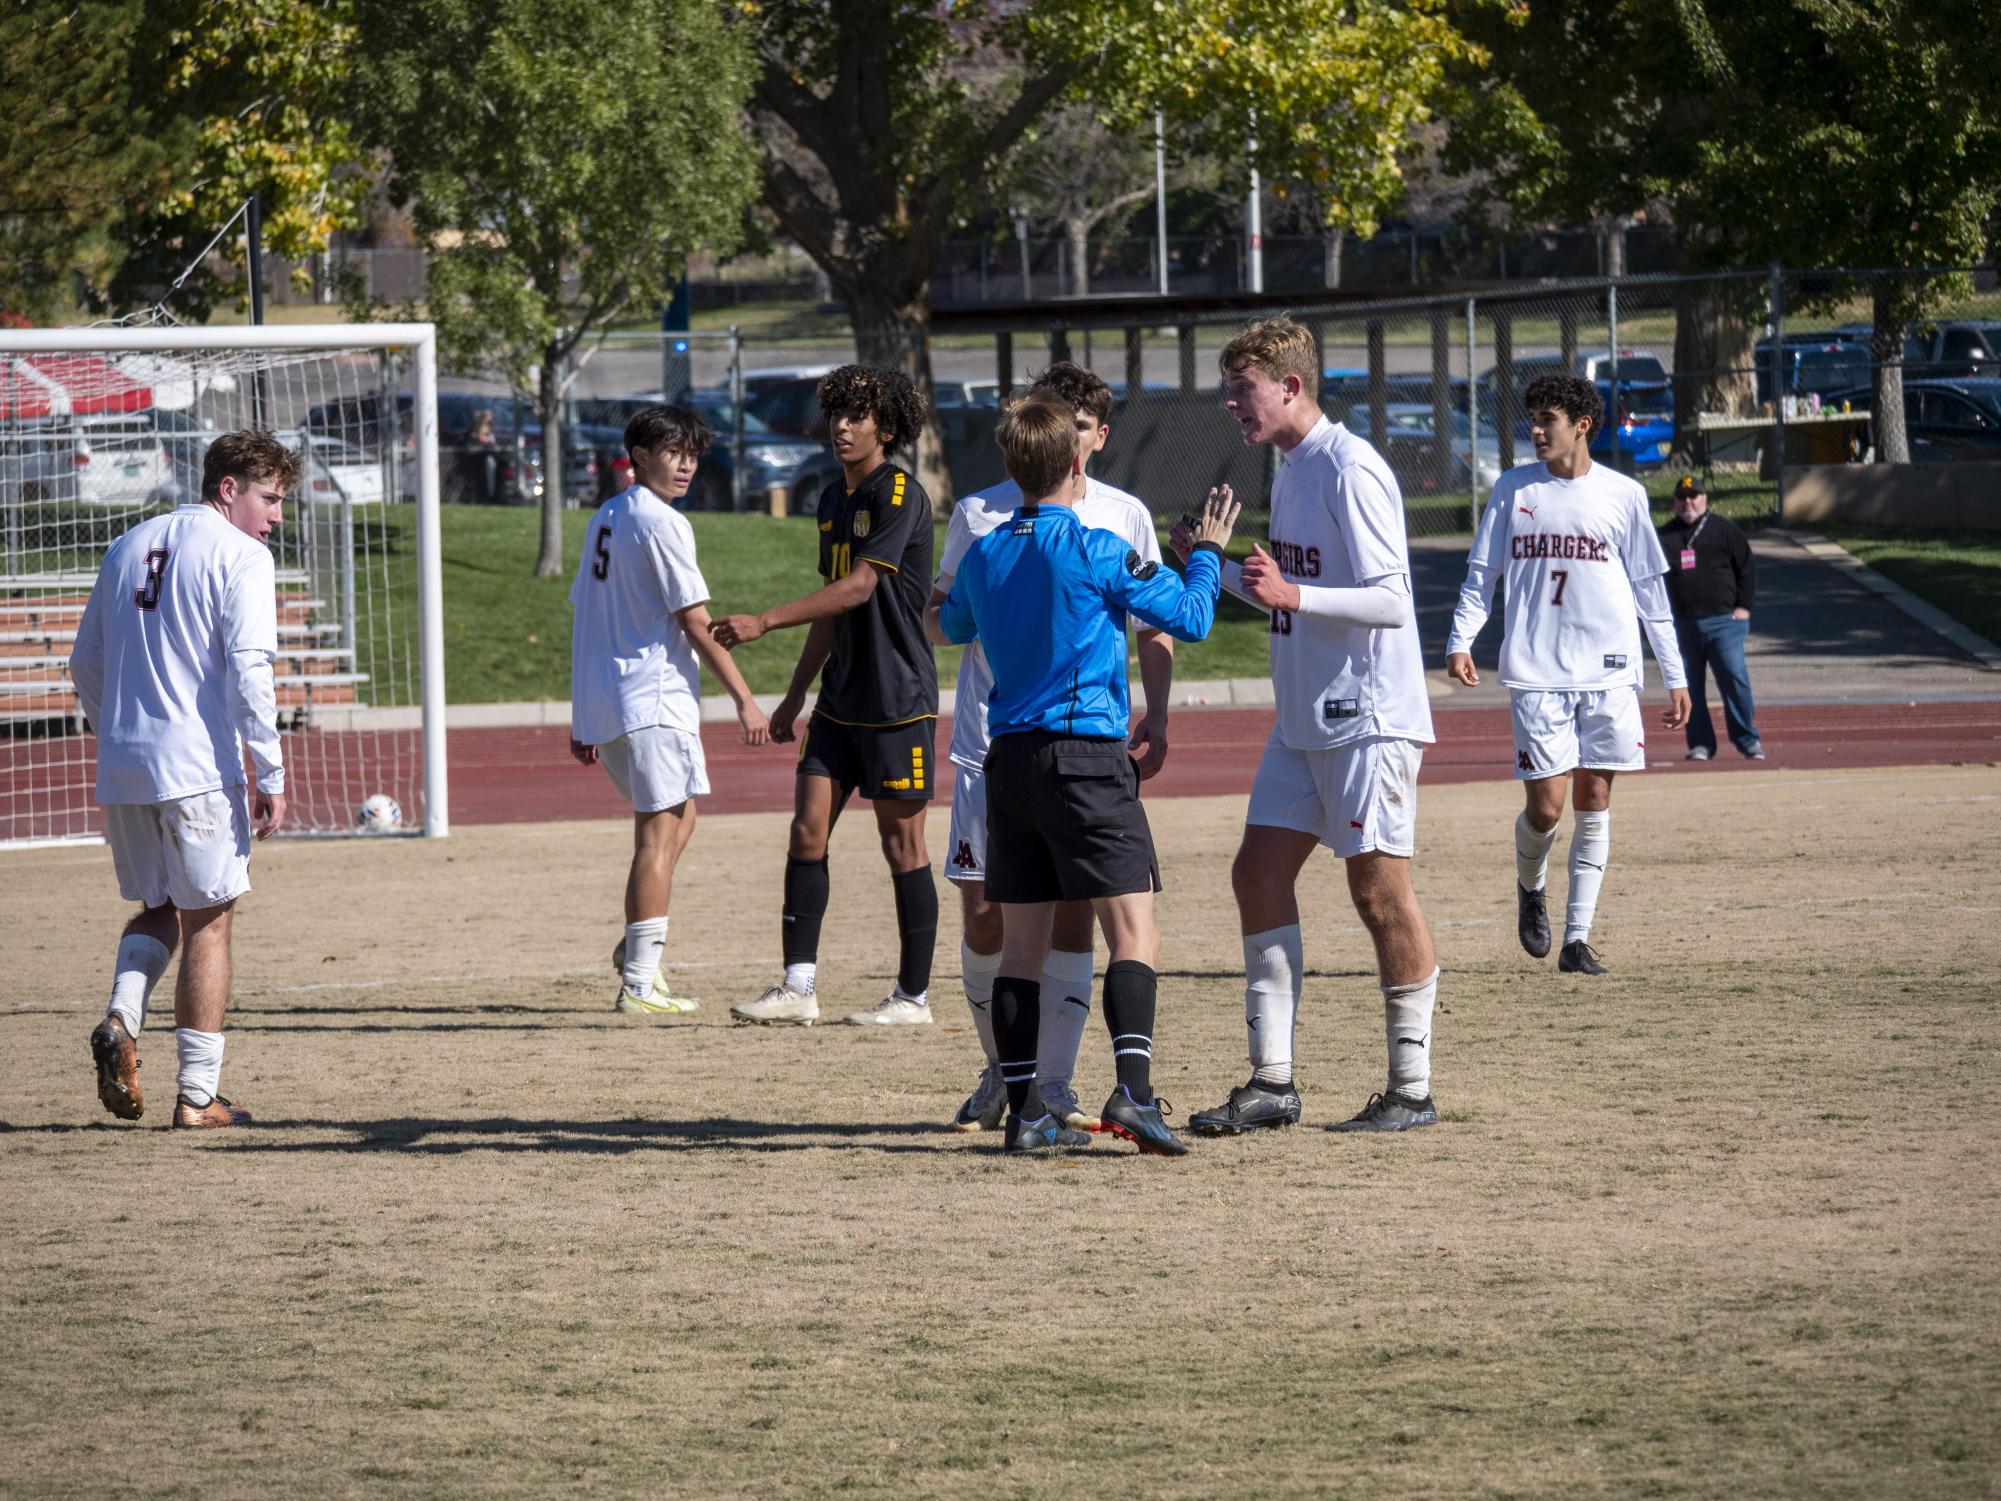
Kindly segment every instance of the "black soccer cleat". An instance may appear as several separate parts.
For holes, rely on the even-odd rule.
[[[1588,942],[1581,939],[1565,943],[1559,957],[1558,969],[1563,972],[1591,975],[1602,975],[1610,972],[1609,967],[1602,963]]]
[[[1522,948],[1532,957],[1539,959],[1547,957],[1552,946],[1552,935],[1548,920],[1546,892],[1540,889],[1532,891],[1518,885],[1518,935]]]
[[[1333,1125],[1330,1129],[1339,1132],[1399,1132],[1437,1124],[1438,1118],[1432,1099],[1428,1094],[1421,1100],[1412,1100],[1398,1093],[1379,1093],[1371,1096],[1361,1111],[1353,1118]]]
[[[1234,1135],[1256,1130],[1289,1127],[1298,1123],[1302,1113],[1301,1101],[1295,1085],[1271,1086],[1262,1084],[1254,1078],[1245,1084],[1233,1088],[1225,1103],[1213,1109],[1196,1113],[1189,1118],[1189,1129],[1200,1135]]]
[[[1142,1154],[1177,1156],[1186,1154],[1189,1148],[1165,1125],[1164,1113],[1172,1109],[1171,1105],[1157,1097],[1145,1105],[1136,1103],[1124,1085],[1116,1086],[1101,1112],[1102,1130],[1136,1145]]]
[[[1088,1148],[1093,1144],[1092,1134],[1063,1126],[1050,1115],[1046,1113],[1032,1121],[1010,1114],[1006,1120],[1002,1151],[1009,1155],[1043,1155],[1060,1151]]]

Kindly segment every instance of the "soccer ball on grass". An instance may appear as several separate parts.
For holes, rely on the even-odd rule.
[[[356,831],[364,835],[380,835],[398,832],[402,824],[402,810],[396,800],[386,794],[378,793],[366,798],[356,810],[355,821]]]

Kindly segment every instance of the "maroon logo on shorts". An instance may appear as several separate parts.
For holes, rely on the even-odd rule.
[[[1518,752],[1518,769],[1526,771],[1535,769],[1530,754],[1526,750]]]
[[[978,864],[968,840],[959,840],[951,862],[956,867],[964,869],[976,869]]]

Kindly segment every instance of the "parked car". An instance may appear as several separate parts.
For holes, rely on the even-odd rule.
[[[1512,362],[1517,414],[1513,427],[1518,457],[1531,456],[1528,415],[1520,410],[1519,395],[1538,376],[1571,373],[1592,381],[1604,405],[1607,418],[1589,447],[1594,458],[1619,466],[1651,468],[1666,463],[1675,441],[1672,381],[1660,357],[1646,350],[1620,349],[1617,358],[1616,411],[1612,383],[1613,363],[1611,351],[1580,352],[1569,367],[1559,355],[1528,356]],[[1499,408],[1494,366],[1480,376],[1479,404],[1483,422],[1495,422]]]
[[[1462,407],[1451,412],[1450,448],[1442,466],[1435,446],[1436,422],[1432,404],[1393,403],[1385,407],[1385,432],[1379,440],[1373,432],[1372,407],[1365,401],[1350,408],[1343,421],[1348,430],[1369,441],[1383,454],[1406,495],[1468,490],[1468,417]],[[1490,424],[1483,422],[1476,444],[1478,480],[1483,491],[1491,489],[1501,476],[1499,435]]]
[[[1816,392],[1827,394],[1869,381],[1871,361],[1867,337],[1855,338],[1853,328],[1787,333],[1777,353],[1783,392],[1805,398]],[[1753,361],[1757,399],[1761,403],[1773,401],[1773,340],[1764,337],[1753,346]],[[1907,342],[1907,360],[1920,352],[1916,341]]]
[[[114,416],[73,418],[75,492],[72,498],[83,504],[138,506],[172,498],[175,470],[153,424],[141,415]]]
[[[759,503],[772,489],[783,487],[794,495],[793,508],[800,506],[801,473],[830,452],[820,443],[772,431],[751,411],[744,415],[744,493],[748,503]],[[714,445],[697,476],[696,487],[703,503],[699,508],[726,510],[732,508],[735,449],[735,415],[726,401],[711,400],[698,393],[693,399],[693,409],[702,416],[714,436]],[[825,480],[810,491],[815,496]]]
[[[169,459],[175,503],[182,503],[200,499],[203,467],[207,448],[217,434],[213,423],[180,409],[154,408],[148,414]]]
[[[1947,320],[1916,325],[1907,330],[1905,345],[1905,378],[1932,379],[1964,377],[1989,377],[2001,375],[2001,320]],[[1843,325],[1837,332],[1867,346],[1874,334],[1870,324]]]
[[[371,456],[360,448],[337,438],[301,432],[287,435],[287,443],[299,452],[302,466],[297,495],[303,500],[316,503],[381,504],[385,497],[383,462],[379,456]]]
[[[1906,427],[1912,462],[2001,461],[2001,377],[1973,377],[1942,380],[1904,380],[1903,393]],[[1873,398],[1872,387],[1861,386],[1824,398],[1824,404],[1849,404],[1854,410],[1869,411]]]
[[[970,408],[996,409],[1000,404],[1000,388],[998,380],[934,378],[935,404],[939,409]]]
[[[821,442],[825,441],[825,425],[818,403],[819,377],[802,377],[779,381],[766,385],[752,396],[746,386],[745,408],[771,432]]]

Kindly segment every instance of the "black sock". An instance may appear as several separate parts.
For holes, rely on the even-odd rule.
[[[1003,975],[995,978],[991,1008],[995,1040],[1011,1113],[1020,1116],[1035,1077],[1040,1013],[1040,981],[1019,979]]]
[[[898,988],[910,998],[925,995],[929,983],[938,922],[938,896],[929,865],[912,870],[893,874],[893,885],[900,941]]]
[[[781,951],[785,965],[816,962],[821,927],[829,896],[828,861],[823,857],[815,862],[788,857],[784,881]]]
[[[1117,1080],[1138,1104],[1151,1103],[1150,1066],[1156,1004],[1157,975],[1150,966],[1131,960],[1110,963],[1105,973],[1103,988],[1103,1014],[1112,1037]]]

